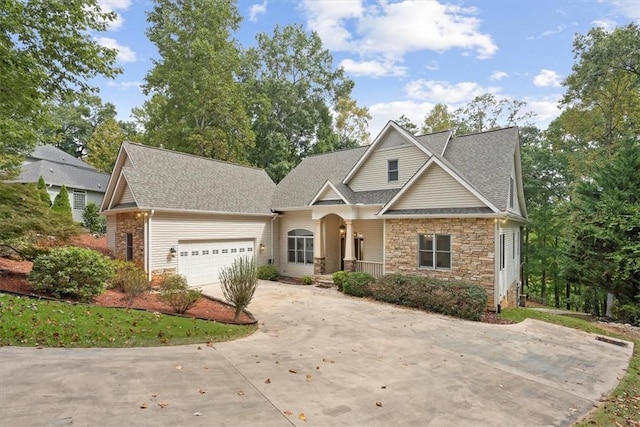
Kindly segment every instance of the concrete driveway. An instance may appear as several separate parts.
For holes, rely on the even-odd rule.
[[[507,326],[469,322],[344,296],[335,290],[262,282],[250,308],[259,320],[260,330],[250,337],[209,347],[204,345],[131,349],[64,349],[0,348],[0,426],[61,426],[65,425],[94,426],[192,426],[453,426],[567,426],[594,407],[600,397],[613,389],[626,368],[632,352],[632,344],[623,347],[596,340],[596,336],[535,321]],[[209,294],[220,295],[217,285],[203,288]]]

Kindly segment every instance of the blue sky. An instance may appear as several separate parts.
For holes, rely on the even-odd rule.
[[[418,124],[435,103],[444,103],[455,109],[477,96],[489,92],[497,97],[527,101],[529,109],[537,113],[536,124],[543,128],[559,114],[558,101],[564,91],[561,82],[570,73],[573,62],[572,43],[575,33],[584,34],[595,25],[610,29],[640,20],[640,0],[551,1],[488,0],[476,1],[386,0],[238,0],[238,9],[243,18],[240,30],[234,35],[244,47],[254,45],[256,33],[265,32],[271,35],[275,25],[301,24],[308,30],[317,30],[325,47],[331,51],[336,66],[342,66],[355,84],[353,95],[360,105],[369,107],[371,115],[370,131],[373,138],[387,121],[404,114]],[[97,0],[103,9],[117,12],[118,18],[105,33],[96,35],[99,43],[119,49],[118,63],[125,71],[114,80],[96,79],[103,101],[115,104],[120,119],[131,120],[131,108],[143,105],[145,97],[139,89],[158,52],[145,36],[146,12],[152,9],[154,2],[147,0]]]

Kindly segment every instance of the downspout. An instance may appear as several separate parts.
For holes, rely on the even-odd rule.
[[[147,244],[145,248],[146,253],[146,257],[148,280],[150,281],[152,280],[151,261],[151,254],[152,232],[151,234],[152,226],[152,222],[151,220],[155,212],[153,209],[150,212],[148,219],[147,232]]]
[[[499,306],[500,272],[499,265],[500,267],[500,244],[499,223],[500,219],[496,218],[494,221],[494,307],[498,312]]]
[[[274,253],[274,221],[276,220],[277,216],[278,215],[274,215],[272,218],[271,223],[271,228],[270,232],[271,236],[270,249],[270,262],[271,264],[275,264]]]

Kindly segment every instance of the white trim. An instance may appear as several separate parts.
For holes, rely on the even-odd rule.
[[[309,204],[308,207],[313,206],[318,200],[321,196],[323,192],[327,189],[327,186],[331,188],[342,200],[346,205],[350,205],[351,204],[337,188],[328,180],[325,183],[316,194]]]
[[[166,213],[186,213],[204,215],[218,215],[241,216],[251,216],[276,217],[279,215],[275,213],[252,213],[236,212],[214,211],[193,210],[187,209],[167,209],[139,206],[135,207],[122,209],[110,209],[102,213],[107,214],[111,214],[142,211],[152,211]],[[308,210],[307,206],[304,210]]]
[[[447,147],[453,136],[453,131],[451,130],[449,130],[449,136],[446,141],[442,151],[441,155],[443,158]]]
[[[499,236],[500,232],[499,227],[499,222],[495,220],[494,225],[494,305],[494,309],[498,310],[497,309],[498,304],[500,303],[499,298],[500,279],[499,258],[499,242],[500,238]]]
[[[123,142],[120,147],[118,155],[112,172],[109,179],[106,187],[104,196],[100,207],[100,211],[108,210],[110,206],[109,204],[105,204],[108,199],[110,203],[117,185],[117,181],[119,181],[126,156],[128,157],[128,154],[125,149],[127,142]],[[117,176],[116,183],[113,183],[114,177]]]
[[[433,155],[412,177],[388,203],[383,208],[377,215],[381,215],[390,209],[393,204],[397,202],[397,201],[434,162],[439,166],[460,184],[494,212],[496,214],[500,212],[500,210],[468,183],[452,170],[443,162]]]
[[[399,132],[404,139],[413,144],[430,157],[434,155],[430,151],[416,140],[415,137],[408,132],[403,128],[393,121],[389,121],[375,139],[349,172],[342,182],[346,185],[364,163],[375,149],[384,139],[384,135],[392,128]]]

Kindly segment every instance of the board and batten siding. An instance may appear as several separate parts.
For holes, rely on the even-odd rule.
[[[114,256],[115,254],[116,230],[116,215],[115,214],[111,215],[107,215],[106,220],[106,240],[107,248],[111,251]]]
[[[290,211],[286,212],[279,218],[280,224],[280,260],[279,269],[281,275],[293,277],[313,276],[314,272],[313,262],[309,264],[293,263],[288,262],[288,232],[297,229],[303,229],[308,230],[315,235],[315,222],[311,217],[311,210],[303,211]]]
[[[151,261],[150,271],[170,269],[178,269],[178,257],[170,257],[170,248],[175,247],[180,252],[179,242],[191,242],[221,240],[255,240],[255,252],[258,256],[258,264],[267,264],[271,252],[267,249],[271,246],[271,217],[250,217],[219,215],[156,212],[150,219]],[[262,254],[259,249],[260,242],[265,245],[265,250]]]
[[[428,168],[392,206],[391,209],[397,210],[404,209],[418,209],[464,207],[482,207],[487,206],[461,184],[457,181],[437,164],[431,164]]]
[[[404,145],[388,148],[380,148],[374,151],[365,161],[350,180],[349,185],[353,191],[364,191],[390,189],[401,188],[428,159],[427,155],[412,143],[405,143]],[[388,160],[398,160],[398,181],[388,182]]]
[[[357,220],[353,222],[353,231],[363,236],[363,261],[378,262],[383,262],[384,256],[383,220]]]
[[[520,233],[520,224],[512,221],[508,221],[505,223],[500,223],[499,228],[499,235],[505,234],[505,267],[499,271],[499,280],[498,291],[499,301],[506,296],[507,291],[512,284],[519,280],[520,270],[520,258],[519,243],[521,238]],[[499,252],[497,261],[499,269],[501,255]],[[500,240],[497,244],[499,250]]]

